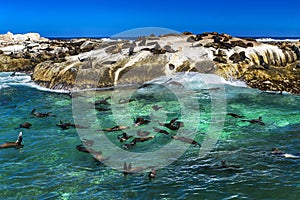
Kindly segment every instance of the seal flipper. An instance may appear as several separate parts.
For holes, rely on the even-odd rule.
[[[132,168],[131,163],[129,163],[128,168],[128,169],[130,172]]]
[[[22,141],[22,132],[20,132],[18,136],[17,141],[15,142],[17,145],[21,145]]]
[[[178,118],[175,118],[171,120],[169,124],[173,124],[174,122],[178,120]]]
[[[128,174],[127,164],[128,163],[124,162],[123,167],[123,174],[126,175]]]
[[[15,148],[18,149],[23,147],[24,145],[22,143],[22,132],[20,132],[18,136],[17,141],[14,143],[16,144]]]
[[[155,178],[156,174],[156,170],[154,169],[152,169],[148,174],[148,176],[150,180],[154,178]]]

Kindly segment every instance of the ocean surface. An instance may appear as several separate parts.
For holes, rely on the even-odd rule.
[[[227,82],[215,76],[193,74],[178,74],[171,78],[163,77],[141,86],[119,87],[112,91],[89,91],[73,93],[72,98],[65,92],[55,92],[43,89],[31,82],[30,76],[18,73],[13,77],[8,73],[0,73],[0,144],[9,141],[16,141],[19,131],[23,132],[23,148],[0,149],[0,199],[278,199],[293,200],[300,199],[300,159],[287,158],[271,154],[271,150],[276,147],[289,154],[298,155],[300,151],[300,96],[292,95],[287,93],[279,94],[252,89],[239,82]],[[154,139],[139,143],[128,149],[123,148],[124,143],[118,141],[117,136],[125,132],[138,138],[137,131],[147,131]],[[101,151],[104,158],[104,164],[95,159],[92,154],[81,152],[75,148],[81,143],[81,139],[92,141],[94,150]],[[124,175],[122,171],[124,162],[131,163],[133,167],[141,166],[147,168],[140,173]],[[158,123],[169,123],[174,117],[185,124],[177,130],[170,130]],[[172,139],[171,136],[180,135],[193,139],[202,145],[191,145]],[[130,127],[122,131],[110,132],[100,131],[117,125],[124,125]],[[147,118],[151,123],[134,127],[134,119],[139,117]],[[75,123],[79,128],[71,127],[63,131],[58,125],[61,121]],[[38,112],[51,112],[50,116],[43,118],[37,118],[30,113],[34,109]],[[261,115],[264,125],[242,121],[242,119],[258,119]],[[94,102],[111,96],[107,104],[94,106]],[[151,167],[155,169],[157,174],[154,179],[147,178]],[[29,129],[19,128],[19,124],[30,122],[33,126]],[[169,135],[155,132],[153,127],[169,131]],[[244,118],[232,118],[227,113],[243,114]],[[221,168],[222,159],[233,167]],[[155,105],[160,109],[152,109]]]

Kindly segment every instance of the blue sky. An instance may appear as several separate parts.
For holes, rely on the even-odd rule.
[[[207,31],[216,31],[222,33],[227,33],[236,36],[300,36],[300,1],[295,0],[278,2],[266,2],[262,0],[241,1],[227,0],[202,1],[198,0],[172,1],[157,0],[141,1],[134,0],[130,1],[120,1],[114,0],[98,1],[94,0],[74,1],[53,0],[49,1],[19,0],[1,2],[0,7],[0,33],[5,33],[8,31],[15,33],[38,32],[43,36],[48,37],[61,37],[88,36],[92,37],[101,36],[110,36],[131,29],[143,27],[159,27],[171,29],[181,32],[186,31],[190,31],[194,33],[201,33]]]

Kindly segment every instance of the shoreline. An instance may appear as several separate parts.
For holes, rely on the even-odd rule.
[[[30,79],[33,83],[32,85],[30,82],[20,83],[16,83],[13,85],[20,85],[35,89],[41,91],[53,93],[64,94],[71,94],[81,92],[87,92],[91,91],[96,92],[100,92],[115,91],[113,90],[118,89],[122,88],[127,89],[138,88],[144,84],[140,83],[135,83],[128,85],[120,85],[112,87],[102,88],[93,88],[77,90],[58,90],[46,88],[39,85],[35,83]],[[245,84],[244,82],[238,80],[234,81],[228,81],[224,80],[227,82],[222,82],[222,84],[227,85],[229,85],[234,87],[251,88]],[[278,91],[274,91],[268,90],[264,91],[260,90],[262,94],[263,93],[278,95],[298,95],[296,94],[295,94],[283,91],[283,92]],[[22,73],[23,72],[16,72],[21,74],[19,75],[18,74],[15,76],[20,76],[21,77],[26,75],[30,76],[30,74]],[[0,72],[0,76],[1,74],[2,73],[14,73],[12,72]],[[159,77],[159,79],[164,78],[168,79],[170,77]],[[156,80],[151,80],[150,83],[153,82],[158,81]],[[0,87],[1,90],[4,87]]]
[[[180,34],[169,34],[158,36],[140,37],[133,41],[123,40],[118,41],[101,39],[84,38],[67,40],[53,40],[42,38],[37,33],[17,35],[18,40],[8,40],[15,36],[9,33],[0,36],[0,71],[26,72],[32,73],[32,80],[37,84],[45,88],[71,90],[75,85],[75,89],[83,89],[112,87],[117,84],[126,84],[149,81],[162,76],[168,76],[180,72],[195,72],[219,75],[227,80],[242,80],[250,87],[257,88],[263,91],[284,91],[295,94],[300,94],[300,42],[273,41],[269,42],[258,42],[254,39],[248,38],[236,38],[226,34],[212,33],[193,34],[188,32]],[[83,75],[84,79],[76,82],[77,74]]]

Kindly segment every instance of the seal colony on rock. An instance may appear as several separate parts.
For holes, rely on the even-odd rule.
[[[82,39],[66,41],[50,40],[36,36],[33,45],[31,41],[14,41],[10,35],[2,38],[10,38],[8,42],[0,43],[0,50],[4,53],[0,54],[0,71],[14,71],[32,72],[33,80],[39,85],[52,89],[62,89],[69,90],[74,87],[77,72],[82,69],[86,70],[86,75],[93,73],[97,76],[97,80],[89,80],[75,84],[78,89],[98,88],[111,87],[122,84],[145,82],[163,76],[167,76],[179,72],[213,73],[228,79],[244,80],[250,87],[258,88],[264,91],[286,91],[300,95],[300,42],[286,42],[264,43],[248,38],[238,38],[225,34],[220,34],[215,32],[187,35],[183,33],[175,35],[169,34],[153,37],[143,37],[142,41],[139,38],[132,42],[124,40],[116,41],[106,41],[99,39]],[[139,68],[144,65],[146,70],[141,69],[143,76],[126,77],[122,75],[130,70]],[[87,53],[92,55],[92,66],[88,65],[91,60],[85,60]],[[108,57],[110,59],[109,68],[103,66]],[[14,52],[14,45],[22,46],[18,52]],[[207,65],[197,65],[207,61],[211,62],[213,66]]]

